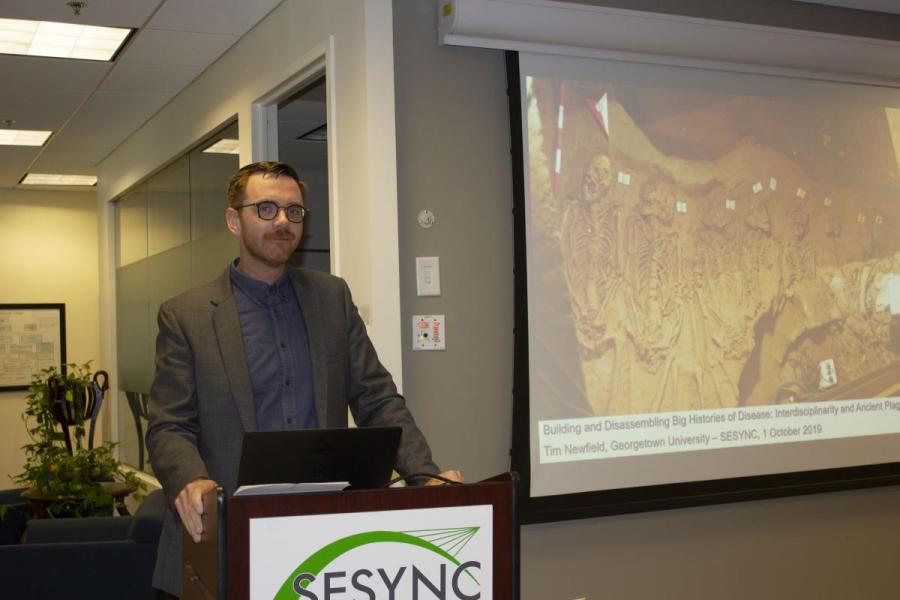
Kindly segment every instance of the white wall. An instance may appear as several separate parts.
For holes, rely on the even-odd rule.
[[[65,303],[67,354],[67,362],[82,363],[92,359],[94,368],[105,368],[100,360],[98,293],[98,259],[97,222],[94,193],[17,190],[0,190],[0,282],[0,303]],[[21,415],[24,410],[26,392],[0,392],[0,489],[14,487],[8,476],[19,473],[26,459],[20,447],[29,441]]]
[[[251,143],[263,127],[251,129],[253,103],[263,99],[270,101],[274,89],[286,91],[312,63],[327,66],[330,177],[333,232],[332,250],[337,262],[336,272],[347,279],[382,360],[401,382],[398,258],[396,228],[396,171],[394,163],[393,62],[391,0],[286,0],[99,165],[100,185],[97,195],[107,239],[101,241],[103,305],[115,305],[110,237],[111,209],[101,207],[237,114],[239,121],[242,165],[262,157],[262,143]],[[111,309],[102,323],[103,355],[112,363],[115,352],[114,318]]]

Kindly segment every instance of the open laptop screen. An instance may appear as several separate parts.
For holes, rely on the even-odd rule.
[[[303,483],[348,481],[353,489],[369,489],[383,487],[389,480],[395,463],[401,435],[401,427],[360,427],[266,431],[251,431],[244,434],[238,477],[238,486],[283,483]]]

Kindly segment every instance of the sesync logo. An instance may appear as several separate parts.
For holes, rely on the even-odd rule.
[[[407,599],[476,600],[482,598],[478,578],[482,563],[477,560],[459,560],[458,555],[479,531],[479,527],[407,531],[368,531],[341,538],[324,546],[302,561],[279,588],[273,600],[403,600]],[[379,547],[377,555],[367,554],[364,561],[341,561],[347,554],[373,544],[392,544],[392,548]],[[374,558],[389,556],[393,558],[379,565]]]

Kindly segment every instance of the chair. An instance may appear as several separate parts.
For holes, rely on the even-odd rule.
[[[4,573],[2,595],[9,598],[107,598],[158,599],[160,594],[150,586],[166,502],[161,489],[148,494],[133,517],[103,517],[33,520],[28,523],[24,544],[0,546],[0,572]]]
[[[28,507],[26,501],[20,496],[26,488],[15,488],[17,489],[0,490],[0,506],[6,507],[3,517],[0,521],[0,545],[18,544],[26,527],[26,520]]]
[[[139,455],[137,468],[142,471],[147,471],[145,464],[145,437],[142,423],[149,419],[148,404],[150,394],[134,392],[125,392],[126,397],[135,425],[137,436],[137,442]]]

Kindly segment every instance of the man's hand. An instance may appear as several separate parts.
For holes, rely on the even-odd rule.
[[[461,471],[455,470],[448,470],[439,474],[445,478],[458,483],[464,483],[464,478]],[[442,485],[446,483],[441,480],[432,478],[425,485]]]
[[[198,479],[188,483],[179,493],[175,501],[175,507],[185,528],[192,537],[195,543],[200,543],[203,530],[202,522],[203,506],[203,496],[218,485],[215,481],[208,479]]]

